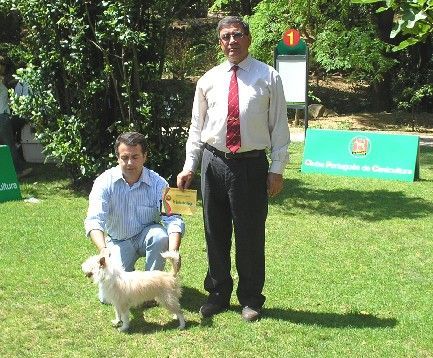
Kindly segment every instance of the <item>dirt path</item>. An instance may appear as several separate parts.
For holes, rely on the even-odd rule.
[[[416,135],[420,136],[420,145],[433,146],[433,114],[425,113],[418,114],[414,117],[409,114],[401,112],[393,113],[361,113],[344,116],[329,117],[309,120],[308,124],[309,128],[364,131],[382,131],[390,133],[395,133]],[[304,141],[304,128],[291,126],[290,129],[292,141]]]

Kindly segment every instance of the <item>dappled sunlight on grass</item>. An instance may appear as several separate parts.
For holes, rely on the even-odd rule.
[[[284,191],[280,194],[280,199],[275,201],[275,205],[279,206],[285,210],[291,208],[303,211],[327,216],[344,217],[353,217],[363,220],[374,221],[387,220],[395,218],[403,218],[414,219],[427,216],[433,214],[433,203],[420,197],[414,197],[408,196],[404,191],[394,191],[383,189],[373,189],[359,190],[350,188],[319,188],[297,180],[285,179]]]

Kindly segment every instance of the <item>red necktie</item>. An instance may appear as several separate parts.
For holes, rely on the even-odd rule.
[[[233,73],[232,74],[230,82],[228,98],[228,104],[227,127],[226,142],[226,146],[233,154],[240,149],[241,145],[240,126],[239,113],[239,98],[238,85],[236,73],[239,67],[235,65],[232,68]]]

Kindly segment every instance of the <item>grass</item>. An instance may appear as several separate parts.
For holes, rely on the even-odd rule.
[[[95,250],[83,235],[83,221],[87,206],[87,193],[71,190],[68,180],[52,165],[38,165],[33,176],[25,180],[21,187],[24,197],[33,196],[42,200],[39,204],[9,202],[0,204],[1,231],[0,236],[0,357],[132,357],[136,356],[161,357],[433,357],[433,303],[433,148],[421,148],[421,180],[411,183],[301,174],[299,170],[302,153],[302,144],[291,145],[292,160],[285,173],[285,190],[279,197],[271,202],[267,226],[267,279],[264,294],[268,297],[262,321],[250,325],[240,319],[240,308],[233,294],[232,309],[211,319],[201,320],[197,311],[206,297],[202,282],[206,269],[206,260],[201,213],[186,218],[187,233],[182,245],[183,264],[181,273],[184,290],[182,303],[188,326],[184,331],[177,331],[177,323],[160,307],[134,311],[130,334],[120,334],[110,326],[112,307],[99,304],[96,298],[97,289],[81,274],[80,265]]]

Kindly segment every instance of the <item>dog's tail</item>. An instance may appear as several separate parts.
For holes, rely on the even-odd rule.
[[[172,266],[172,268],[171,272],[172,272],[174,276],[176,276],[180,269],[181,265],[181,257],[179,251],[173,251],[168,251],[161,253],[161,256],[169,260]]]

